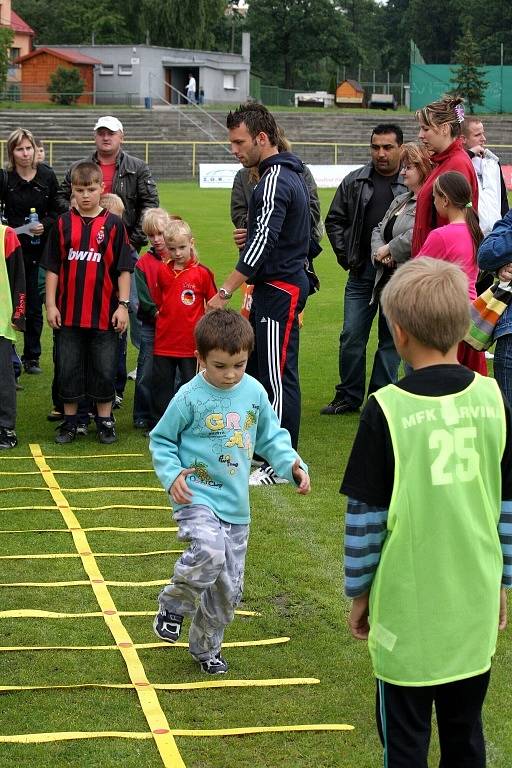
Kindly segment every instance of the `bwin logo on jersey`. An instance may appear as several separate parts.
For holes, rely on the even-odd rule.
[[[70,247],[68,254],[68,260],[100,262],[103,254],[89,250],[87,251],[79,250],[75,250]]]

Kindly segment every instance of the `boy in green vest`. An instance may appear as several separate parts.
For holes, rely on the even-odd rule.
[[[458,266],[424,257],[412,261],[398,269],[382,293],[382,303],[399,354],[414,370],[409,376],[374,393],[366,405],[340,490],[349,497],[345,533],[345,593],[353,600],[348,623],[354,637],[367,640],[377,682],[377,718],[386,768],[426,768],[431,730],[432,705],[436,707],[442,768],[483,768],[486,760],[481,716],[498,630],[506,627],[506,600],[504,588],[512,586],[512,450],[509,408],[493,379],[482,377],[457,363],[457,347],[470,325],[466,278]]]

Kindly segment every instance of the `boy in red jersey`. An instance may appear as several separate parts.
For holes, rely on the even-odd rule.
[[[182,384],[190,381],[197,373],[197,361],[195,355],[194,329],[198,321],[205,313],[205,305],[217,292],[212,272],[198,261],[190,226],[184,220],[171,220],[165,230],[164,239],[169,256],[169,261],[161,261],[156,284],[160,302],[156,322],[152,374],[152,395],[156,422],[160,419],[177,389],[176,378],[179,370]]]
[[[154,425],[154,416],[152,402],[152,367],[156,317],[159,301],[157,287],[157,278],[161,263],[170,259],[164,240],[164,232],[170,221],[169,213],[161,208],[150,208],[145,211],[142,221],[142,230],[150,242],[150,249],[139,258],[134,269],[135,281],[139,302],[137,317],[141,323],[140,341],[133,408],[133,424],[136,429],[151,429]]]
[[[126,330],[128,320],[130,273],[133,269],[133,262],[127,234],[121,219],[100,206],[103,184],[101,170],[94,162],[81,162],[74,166],[71,180],[76,206],[60,216],[49,236],[41,264],[46,270],[46,308],[48,323],[54,329],[59,329],[58,377],[65,418],[55,439],[60,444],[72,442],[76,436],[78,400],[87,395],[96,403],[97,411],[96,421],[99,441],[108,444],[117,440],[110,406],[115,396],[114,384],[117,360],[117,334]]]

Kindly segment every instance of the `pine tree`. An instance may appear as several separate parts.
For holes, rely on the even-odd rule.
[[[485,71],[480,65],[480,56],[479,49],[472,34],[468,24],[457,43],[454,58],[457,65],[453,70],[453,76],[450,81],[454,87],[453,92],[465,98],[470,114],[473,114],[475,105],[483,105],[485,97],[485,92],[489,83],[484,77]]]

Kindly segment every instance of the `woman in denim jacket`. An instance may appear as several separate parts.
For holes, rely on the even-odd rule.
[[[483,240],[478,251],[477,258],[480,269],[495,272],[501,281],[512,281],[512,211],[509,211],[500,221],[496,222],[491,233]],[[494,333],[496,344],[494,355],[494,375],[501,389],[508,401],[512,403],[512,305],[509,305],[497,323]]]
[[[429,154],[424,146],[412,142],[402,145],[401,156],[403,182],[409,191],[395,197],[380,223],[373,230],[371,241],[371,258],[376,271],[372,303],[377,300],[382,289],[397,267],[411,258],[411,246],[415,217],[417,195],[423,184],[430,174],[433,167]]]

